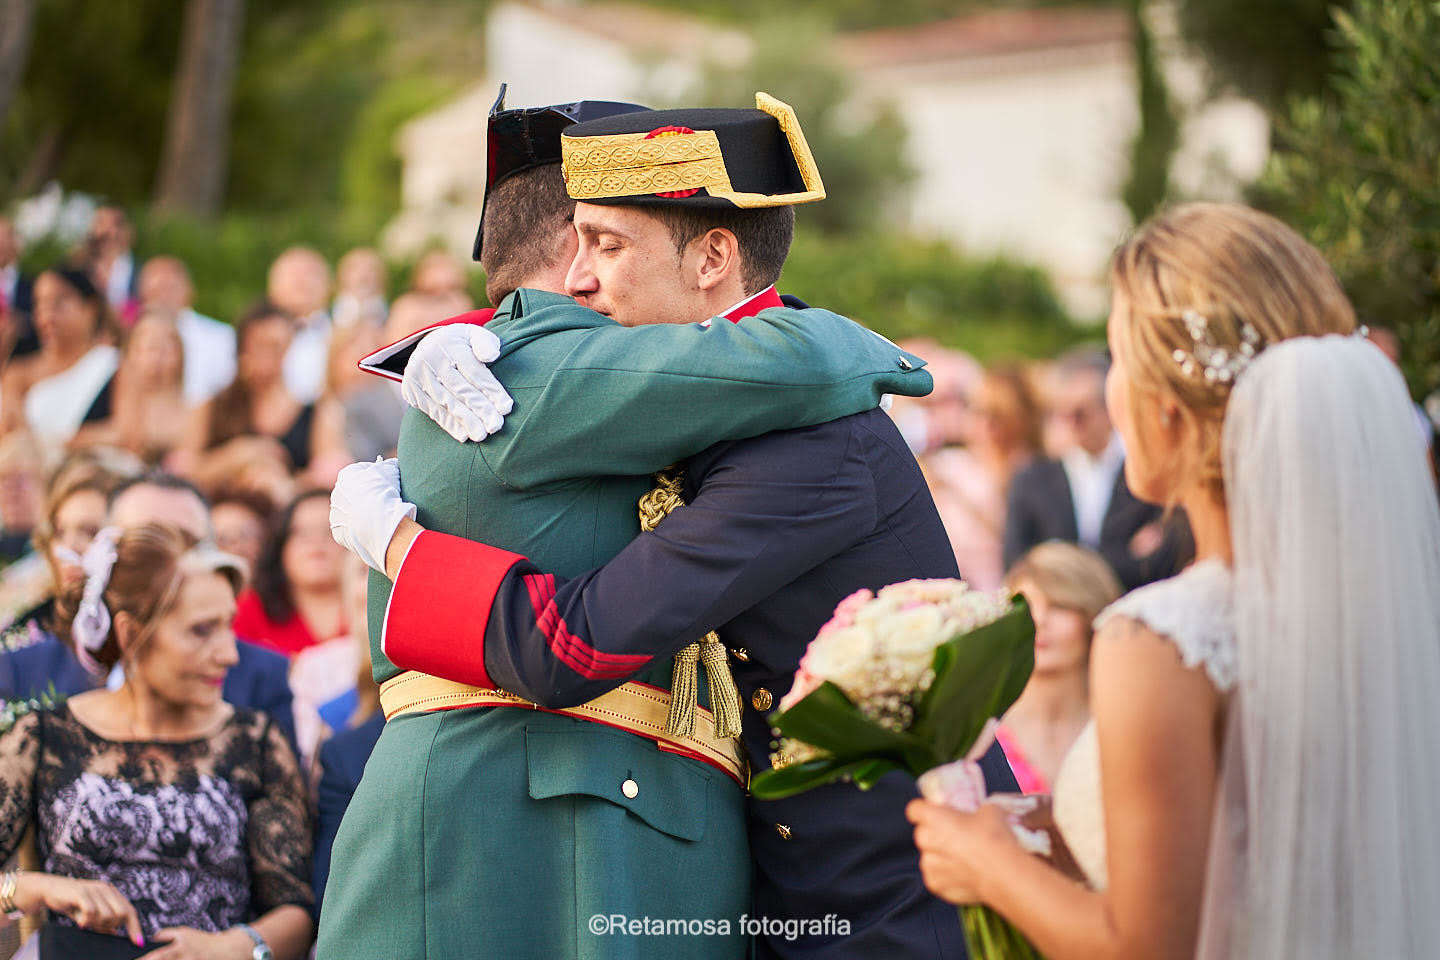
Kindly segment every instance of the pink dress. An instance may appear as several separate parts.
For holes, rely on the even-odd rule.
[[[1027,794],[1045,794],[1050,792],[1050,785],[1041,773],[1028,763],[1020,746],[1006,726],[1002,724],[996,728],[996,738],[1003,750],[1022,793]]]

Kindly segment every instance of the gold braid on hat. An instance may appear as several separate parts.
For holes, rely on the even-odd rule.
[[[741,735],[741,717],[743,706],[728,662],[728,652],[713,629],[699,640],[689,644],[675,655],[672,675],[670,708],[666,726],[667,733],[676,736],[693,736],[698,698],[698,664],[703,663],[707,676],[710,708],[714,716],[717,737],[735,738]],[[657,486],[642,497],[638,503],[641,531],[652,531],[675,509],[685,505],[681,492],[683,488],[683,471],[674,466],[654,475]]]

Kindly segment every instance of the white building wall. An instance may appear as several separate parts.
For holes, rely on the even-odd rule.
[[[1119,194],[1129,170],[1129,149],[1138,125],[1134,70],[1128,43],[1108,43],[1076,48],[861,69],[853,72],[857,102],[888,101],[899,110],[909,130],[908,151],[918,174],[906,204],[906,225],[918,233],[943,238],[972,253],[1006,252],[1049,269],[1070,310],[1083,317],[1100,316],[1106,308],[1105,270],[1111,252],[1131,223]],[[488,76],[456,100],[410,124],[402,133],[404,211],[387,230],[386,245],[394,252],[411,252],[438,238],[458,251],[469,251],[483,197],[486,118],[501,79],[509,84],[508,106],[520,106],[588,99],[640,100],[647,91],[691,87],[706,52],[734,57],[743,36],[697,25],[688,31],[666,24],[673,41],[666,56],[648,54],[554,13],[512,2],[494,8],[486,33]],[[1172,169],[1177,196],[1234,199],[1241,185],[1259,175],[1268,154],[1268,122],[1258,106],[1236,98],[1206,103],[1203,69],[1180,48],[1161,22],[1167,77],[1183,122],[1181,144]]]

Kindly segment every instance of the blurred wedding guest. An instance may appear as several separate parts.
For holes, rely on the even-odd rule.
[[[299,960],[312,940],[311,829],[305,786],[285,734],[268,715],[225,702],[221,685],[239,656],[231,624],[243,575],[238,561],[174,527],[148,525],[98,536],[85,578],[68,585],[57,606],[57,628],[82,658],[106,672],[118,667],[124,678],[118,688],[77,693],[60,704],[24,712],[0,737],[0,782],[6,802],[0,810],[0,855],[8,858],[33,826],[42,869],[5,875],[16,911],[29,915],[48,908],[53,922],[125,934],[138,945],[171,945],[161,956],[216,959],[263,955]]]
[[[96,517],[93,500],[74,510],[74,521],[58,520],[56,529],[73,529],[62,550],[54,549],[57,584],[68,583],[83,575],[78,557],[85,552],[79,545],[93,538],[97,523],[126,530],[155,523],[177,527],[195,540],[212,541],[209,508],[201,492],[184,480],[158,471],[122,480],[110,490],[108,510]],[[106,684],[117,685],[124,677],[97,671],[93,663],[83,663],[61,636],[46,632],[39,641],[22,649],[0,653],[0,697],[7,699],[30,699],[52,689],[65,697]],[[238,662],[225,674],[222,691],[228,703],[261,711],[272,717],[288,737],[293,735],[292,698],[287,679],[288,664],[285,658],[243,639],[238,645]]]
[[[462,291],[451,291],[442,293],[422,293],[411,291],[403,294],[395,300],[380,336],[381,344],[393,343],[418,331],[472,309],[473,301]]]
[[[20,430],[0,437],[0,568],[30,552],[32,535],[43,513],[45,493],[45,452],[28,431]]]
[[[961,431],[965,446],[949,446],[929,453],[923,463],[931,491],[955,553],[960,576],[977,589],[997,590],[1003,580],[1003,538],[1008,490],[1014,476],[1035,458],[1039,451],[1041,420],[1039,405],[1023,368],[1001,365],[985,371],[970,393]]]
[[[119,361],[119,351],[108,339],[108,307],[86,273],[68,268],[48,269],[37,278],[34,295],[34,321],[40,341],[40,351],[7,364],[0,381],[0,422],[5,432],[27,425],[44,444],[61,445],[69,441],[83,424],[107,418],[111,411],[111,382]]]
[[[1124,478],[1125,449],[1112,425],[1104,401],[1104,383],[1110,365],[1106,352],[1082,347],[1059,358],[1052,373],[1049,415],[1057,420],[1056,433],[1064,449],[1058,459],[1042,459],[1017,472],[1011,484],[1004,530],[1004,564],[1011,567],[1033,546],[1049,540],[1073,541],[1098,552],[1110,564],[1126,590],[1173,575],[1182,568],[1189,552],[1188,529],[1178,515],[1165,522],[1163,508],[1136,500]]]
[[[32,309],[33,280],[22,273],[19,264],[21,249],[13,223],[8,217],[0,216],[0,365],[7,360],[33,353],[39,349],[39,341],[34,329],[31,315]]]
[[[392,305],[386,324],[377,337],[358,333],[352,341],[337,343],[332,353],[332,383],[340,385],[336,394],[343,406],[345,443],[351,460],[372,460],[377,456],[393,456],[398,442],[399,428],[406,408],[397,383],[358,372],[357,362],[376,347],[396,342],[413,333],[469,310],[472,304],[467,296],[454,293],[446,295],[409,292],[398,297]]]
[[[363,661],[368,671],[368,653],[361,655],[366,629],[368,568],[352,554],[346,553],[341,565],[341,587],[346,623],[352,626],[346,634],[307,647],[291,658],[290,685],[293,692],[297,742],[304,769],[310,770],[321,741],[333,732],[347,729],[357,708],[360,686],[357,682]]]
[[[95,535],[104,525],[109,494],[126,478],[96,464],[78,459],[65,464],[57,473],[47,494],[34,536],[38,554],[44,560],[45,576],[29,584],[35,592],[15,597],[26,606],[10,613],[1,646],[6,651],[29,647],[53,636],[54,601],[66,582],[80,576],[79,559]],[[19,693],[13,685],[7,686],[0,678],[0,696],[11,698]]]
[[[107,205],[95,209],[85,241],[84,251],[89,272],[104,298],[116,315],[126,320],[133,319],[133,312],[138,305],[137,290],[137,272],[132,250],[133,230],[124,211],[117,206]]]
[[[314,885],[317,916],[328,876],[334,839],[348,804],[358,785],[369,757],[384,726],[384,719],[379,700],[379,689],[373,679],[366,616],[368,569],[353,553],[347,556],[345,574],[345,596],[353,629],[350,641],[354,648],[355,683],[350,698],[332,701],[328,713],[322,708],[321,717],[333,733],[319,746],[318,811],[314,868]],[[348,711],[339,717],[334,714],[348,706]]]
[[[330,301],[331,278],[328,262],[316,251],[306,247],[292,247],[283,252],[271,265],[267,281],[267,298],[284,314],[292,319],[293,336],[284,359],[284,379],[291,393],[300,403],[311,403],[320,396],[323,385],[331,326],[328,308]]]
[[[293,469],[304,472],[317,452],[328,453],[344,449],[339,423],[318,421],[314,402],[301,402],[290,390],[285,374],[287,353],[293,340],[293,325],[276,304],[264,300],[248,309],[237,324],[237,373],[234,381],[192,415],[180,469],[192,472],[202,455],[241,437],[258,436],[277,439],[288,455]]]
[[[193,309],[194,288],[189,271],[181,260],[172,256],[155,256],[146,261],[139,278],[139,293],[142,309],[159,307],[172,312],[185,351],[184,396],[189,405],[197,405],[209,399],[234,379],[236,368],[236,331],[229,325],[199,313]]]
[[[445,249],[434,249],[423,255],[413,270],[410,290],[417,293],[435,296],[462,296],[469,300],[466,271],[461,263]]]
[[[356,460],[373,460],[377,456],[393,456],[398,442],[399,425],[405,408],[398,384],[363,373],[358,366],[360,360],[386,342],[382,328],[360,323],[344,329],[337,328],[332,339],[325,395],[327,401],[341,422],[347,460],[340,467]],[[403,317],[405,300],[412,295],[406,294],[397,299],[392,315],[398,311]]]
[[[1034,669],[1022,694],[1002,719],[997,735],[1023,793],[1049,793],[1064,757],[1089,720],[1089,660],[1094,618],[1123,592],[1113,572],[1098,554],[1073,544],[1056,541],[1034,547],[1007,573],[1004,585],[1009,592],[1024,595],[1036,626]]]
[[[965,352],[945,348],[932,338],[914,338],[898,343],[901,348],[925,359],[934,382],[934,390],[926,397],[893,397],[890,413],[911,451],[918,457],[930,451],[966,442],[968,423],[968,395],[978,381],[982,372],[981,365]]]
[[[385,292],[387,274],[384,262],[375,250],[361,247],[350,250],[339,259],[336,270],[336,295],[330,310],[334,328],[345,328],[361,322],[375,328],[383,324],[388,310]]]
[[[183,376],[187,355],[172,312],[164,308],[152,307],[143,310],[139,319],[127,334],[111,392],[111,409],[109,418],[83,425],[72,441],[73,446],[100,444],[127,450],[148,463],[157,463],[180,445],[185,433],[188,408],[183,392]]]
[[[345,552],[332,538],[329,525],[329,491],[312,490],[302,493],[288,506],[262,554],[250,588],[240,598],[235,630],[243,636],[287,656],[327,640],[346,635],[349,630],[340,585],[340,571]]]
[[[204,491],[242,491],[256,494],[273,504],[288,504],[299,488],[291,470],[289,456],[280,442],[273,438],[252,435],[238,437],[207,453],[186,475]]]
[[[211,516],[216,545],[222,550],[240,557],[246,561],[249,571],[257,570],[261,553],[276,519],[277,512],[274,501],[259,491],[241,488],[223,488],[211,495]]]

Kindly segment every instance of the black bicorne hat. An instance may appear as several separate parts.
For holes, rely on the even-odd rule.
[[[609,101],[581,101],[564,104],[505,110],[504,105],[507,85],[502,83],[497,98],[490,111],[487,132],[487,157],[485,203],[496,185],[511,176],[532,168],[561,161],[560,135],[563,130],[577,123],[622,114],[649,110],[645,107],[629,103]],[[477,229],[472,258],[479,261],[482,247],[484,207],[482,202],[481,226]]]
[[[763,93],[756,94],[757,109],[675,109],[606,117],[577,124],[561,133],[564,174],[569,195],[575,200],[600,204],[726,208],[754,208],[786,206],[824,199],[826,192],[793,108]]]

